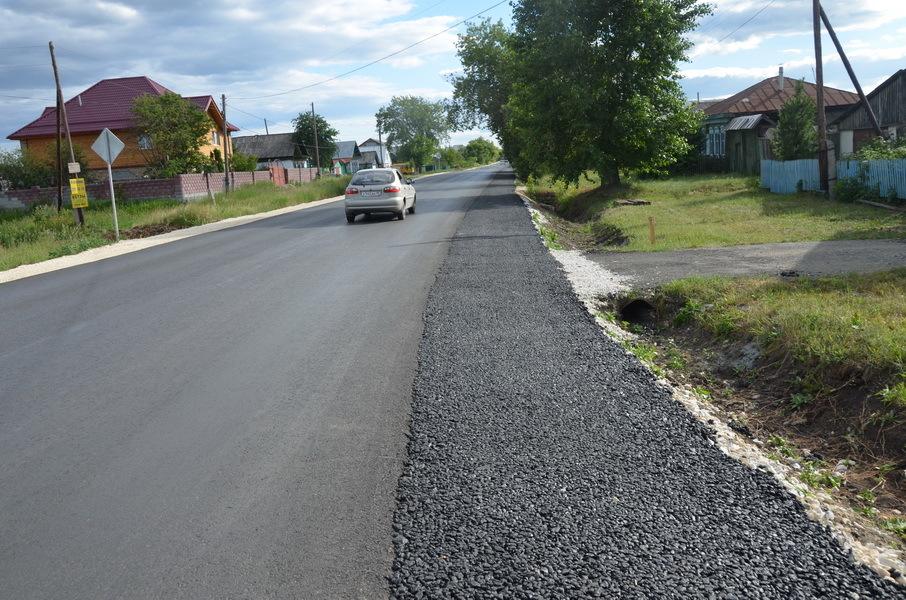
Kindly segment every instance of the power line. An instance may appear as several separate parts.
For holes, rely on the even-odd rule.
[[[499,6],[508,2],[510,0],[501,0],[495,4],[442,30],[415,42],[399,50],[386,55],[360,66],[324,80],[303,86],[275,93],[251,97],[240,97],[235,99],[242,100],[249,100],[266,98],[278,96],[296,92],[322,85],[341,78],[364,69],[392,57],[400,54],[414,47],[439,36]]]
[[[340,50],[326,57],[321,58],[317,60],[325,61],[329,60],[352,49],[360,47],[362,43],[355,43]],[[448,0],[441,0],[426,8],[411,15],[406,15],[407,19],[412,19],[446,2]]]
[[[771,0],[765,4],[765,5],[743,22],[737,27],[725,36],[718,40],[718,43],[722,42],[730,37],[756,18],[768,8],[775,2],[775,0]]]
[[[46,47],[42,44],[43,45],[33,45],[11,46],[0,46],[0,50],[20,49],[41,48]]]
[[[1,94],[0,93],[0,97],[17,99],[32,100],[37,100],[45,102],[53,102],[53,99],[35,97],[15,95]]]

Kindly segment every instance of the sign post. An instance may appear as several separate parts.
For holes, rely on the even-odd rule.
[[[120,239],[114,188],[112,177],[112,163],[121,152],[125,146],[123,142],[118,138],[106,127],[91,146],[92,150],[104,160],[107,164],[109,189],[111,201],[116,240]]]

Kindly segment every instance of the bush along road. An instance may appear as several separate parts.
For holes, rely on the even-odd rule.
[[[807,518],[800,504],[768,475],[731,460],[716,447],[709,434],[636,359],[605,335],[588,315],[533,229],[529,215],[512,191],[512,177],[501,173],[465,216],[429,296],[414,390],[408,460],[400,481],[394,524],[395,559],[390,584],[392,598],[902,598],[901,589],[852,561],[825,529]]]

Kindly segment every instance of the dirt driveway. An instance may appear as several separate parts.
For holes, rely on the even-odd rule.
[[[704,248],[665,252],[620,252],[590,253],[587,257],[607,269],[630,279],[635,288],[650,288],[683,277],[715,275],[737,276],[770,274],[777,275],[783,272],[794,272],[800,275],[830,275],[857,272],[862,273],[906,267],[906,240],[838,240],[836,241],[781,243],[713,248]]]

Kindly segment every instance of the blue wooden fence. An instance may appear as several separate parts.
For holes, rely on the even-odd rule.
[[[761,160],[761,186],[769,188],[772,193],[789,194],[794,193],[799,189],[810,191],[819,190],[819,172],[817,159],[804,159],[800,160],[786,161]]]
[[[882,198],[888,197],[894,194],[901,199],[906,199],[906,159],[899,160],[884,160],[862,161],[841,160],[837,162],[837,180],[848,178],[855,178],[874,190]],[[818,159],[802,159],[804,160],[784,161],[761,160],[761,186],[775,193],[786,194],[794,193],[799,189],[814,191],[819,189]]]
[[[877,192],[878,196],[882,198],[894,196],[901,199],[906,199],[906,159],[893,160],[854,161],[848,160],[837,162],[837,179],[854,178],[858,179],[866,186]]]

